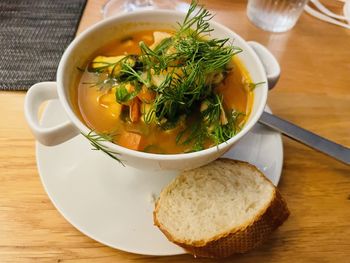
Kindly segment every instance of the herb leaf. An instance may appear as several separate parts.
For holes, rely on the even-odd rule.
[[[125,166],[122,160],[118,158],[119,153],[109,150],[109,149],[101,144],[101,142],[106,141],[112,141],[112,136],[111,136],[107,134],[98,134],[93,131],[91,131],[87,134],[81,133],[84,137],[88,139],[93,147],[92,149],[95,150],[99,150],[103,152],[112,158],[117,161],[123,166],[125,167]]]

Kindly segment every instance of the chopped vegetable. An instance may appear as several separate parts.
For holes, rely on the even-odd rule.
[[[130,119],[132,123],[139,121],[140,117],[140,100],[138,98],[134,98],[131,102],[129,108],[130,106]]]
[[[139,134],[131,132],[127,132],[125,131],[120,135],[118,140],[118,144],[124,147],[134,150],[140,150],[142,138],[143,137]]]
[[[122,107],[122,105],[118,103],[116,103],[114,94],[115,92],[115,88],[114,88],[103,94],[98,97],[98,101],[100,106],[106,109],[106,110],[114,119],[118,119],[121,113]]]
[[[124,58],[126,57],[124,56],[120,56],[108,57],[102,56],[98,56],[92,61],[91,65],[92,69],[105,69],[105,67],[108,71],[108,73],[112,73],[113,70],[116,64]]]
[[[97,87],[105,94],[99,97],[100,105],[108,109],[119,121],[114,128],[120,132],[117,138],[117,143],[128,148],[136,150],[154,151],[158,149],[167,149],[154,143],[163,143],[163,138],[172,138],[174,144],[178,145],[183,151],[197,151],[226,141],[239,132],[246,119],[248,93],[260,83],[248,85],[250,89],[244,90],[245,83],[253,83],[243,74],[244,83],[238,83],[242,89],[240,95],[233,94],[227,104],[228,98],[224,97],[220,87],[224,84],[226,93],[231,93],[230,83],[225,83],[230,75],[239,73],[233,60],[234,56],[242,51],[239,47],[233,46],[229,38],[222,39],[210,38],[209,35],[212,30],[209,23],[212,16],[205,8],[198,6],[196,2],[192,2],[188,12],[178,29],[174,32],[153,31],[140,37],[133,35],[120,42],[121,46],[130,51],[138,42],[137,51],[129,53],[125,51],[117,53],[122,55],[109,57],[103,56],[98,56],[92,60],[88,67],[88,72],[95,75],[97,80],[96,84],[91,86]],[[236,100],[239,96],[244,101],[237,106]],[[146,141],[140,149],[141,139]]]
[[[149,103],[153,102],[156,96],[156,93],[152,90],[148,88],[144,85],[143,85],[140,91],[137,96],[140,100],[146,103]]]

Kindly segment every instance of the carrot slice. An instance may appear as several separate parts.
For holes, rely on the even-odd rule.
[[[153,90],[148,89],[145,85],[143,85],[140,91],[137,96],[140,100],[146,103],[150,103],[155,100],[156,94]]]
[[[132,123],[139,121],[140,117],[140,100],[138,98],[134,98],[131,102],[129,108],[130,119]]]
[[[140,150],[141,140],[142,142],[142,136],[139,134],[131,132],[127,132],[125,131],[119,136],[118,140],[118,144],[124,147],[134,150]]]

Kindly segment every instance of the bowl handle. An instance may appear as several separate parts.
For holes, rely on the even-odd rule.
[[[78,129],[69,121],[57,125],[53,127],[45,127],[41,126],[38,117],[38,111],[41,104],[47,100],[58,99],[57,88],[56,82],[42,82],[34,85],[29,89],[27,93],[25,98],[24,109],[25,117],[30,128],[36,139],[41,143],[48,146],[53,146],[64,142],[74,137],[80,133]]]
[[[277,83],[279,79],[281,70],[280,71],[280,66],[278,62],[272,53],[264,46],[254,41],[249,41],[248,43],[250,46],[255,52],[261,61],[264,67],[267,76],[269,89],[272,89]]]

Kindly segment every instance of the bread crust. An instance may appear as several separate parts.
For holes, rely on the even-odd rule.
[[[274,192],[271,200],[260,212],[257,216],[238,228],[232,229],[228,232],[217,235],[208,240],[197,240],[194,242],[188,242],[184,240],[179,240],[168,232],[157,219],[157,213],[159,209],[159,201],[156,202],[155,209],[153,213],[154,217],[154,222],[170,241],[182,247],[187,251],[195,256],[216,258],[227,257],[237,253],[243,253],[258,247],[262,242],[268,238],[273,231],[281,225],[288,217],[290,213],[284,200],[276,187],[274,186]],[[257,171],[260,176],[273,185],[255,166],[245,162],[228,159],[218,159],[226,163],[243,165],[247,168]]]

